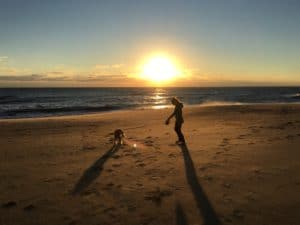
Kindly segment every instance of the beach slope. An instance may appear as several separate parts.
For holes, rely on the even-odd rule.
[[[184,108],[185,122],[182,129],[187,142],[185,146],[175,145],[176,137],[173,127],[174,120],[168,127],[164,123],[172,108],[156,110],[151,109],[123,111],[87,115],[26,119],[0,120],[0,224],[10,225],[29,224],[91,225],[126,224],[130,225],[203,224],[250,224],[267,224],[278,225],[299,223],[300,219],[300,106],[291,104],[278,104],[276,105],[243,105]],[[117,128],[124,129],[126,136],[126,144],[121,146],[113,146],[112,133]]]

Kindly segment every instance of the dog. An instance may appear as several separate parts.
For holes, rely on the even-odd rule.
[[[125,132],[124,134],[123,130],[119,129],[116,129],[114,132],[114,145],[118,145],[119,144],[123,145],[125,136]]]

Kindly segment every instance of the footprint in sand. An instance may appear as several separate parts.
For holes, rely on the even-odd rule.
[[[121,157],[121,155],[120,155],[116,154],[118,155],[113,155],[112,157],[113,159],[117,159]]]
[[[285,138],[289,140],[293,140],[294,138],[294,136],[292,135],[287,135]]]
[[[230,189],[232,186],[232,184],[228,183],[223,183],[223,187],[228,188],[226,189]]]
[[[233,200],[232,199],[229,195],[228,197],[228,194],[223,194],[223,199],[224,203],[228,204],[226,203],[232,203]]]
[[[236,138],[239,139],[243,139],[249,135],[244,134],[242,135],[240,135]]]
[[[76,225],[77,223],[77,221],[73,220],[71,221],[70,221],[68,225]]]
[[[147,146],[151,147],[154,146],[154,141],[153,141],[151,136],[149,136],[145,138],[147,139],[145,141],[144,139],[144,144]]]
[[[255,199],[254,195],[256,194],[254,192],[250,192],[246,194],[245,198],[250,201],[254,201]]]
[[[203,172],[209,168],[207,166],[203,166],[198,169]]]
[[[25,212],[26,211],[29,212],[37,208],[32,204],[31,204],[29,205],[28,205],[23,208]]]
[[[161,190],[159,187],[154,191],[147,192],[144,198],[145,200],[149,200],[157,204],[158,206],[162,201],[165,196],[166,197],[170,196],[174,193],[170,190]]]
[[[82,150],[92,150],[96,149],[96,147],[91,145],[84,145],[82,148]]]
[[[177,144],[168,144],[168,146],[175,147],[173,146],[177,146]]]
[[[239,219],[244,219],[244,215],[242,211],[238,209],[234,209],[231,215],[236,218]]]
[[[136,211],[136,209],[137,207],[133,205],[129,205],[128,207],[127,205],[127,211],[130,212]]]
[[[141,153],[133,153],[132,155],[133,157],[137,157],[141,155]]]
[[[121,163],[116,163],[111,165],[113,166],[111,167],[120,167],[121,165]]]
[[[145,142],[145,145],[151,147],[153,146],[153,143],[147,142]]]
[[[224,222],[227,223],[232,223],[232,219],[228,217],[223,217]]]
[[[226,138],[222,138],[224,139],[222,140],[221,144],[219,144],[220,147],[224,147],[228,145],[229,145],[229,143],[230,139]]]
[[[132,152],[134,150],[131,148],[127,148],[122,151],[125,153]]]
[[[177,155],[173,153],[171,153],[167,155],[169,156],[167,157],[173,158],[177,157]]]
[[[112,132],[109,133],[105,135],[105,137],[109,137],[115,134]]]
[[[106,184],[107,187],[111,187],[115,185],[114,184],[113,182],[110,182]]]
[[[105,208],[103,211],[103,213],[107,213],[113,211],[117,210],[116,209],[115,207],[107,207],[109,208]]]
[[[207,175],[202,178],[207,181],[212,181],[214,179],[212,178],[214,177],[210,176]]]
[[[253,169],[253,172],[256,174],[260,174],[262,171],[259,169]]]
[[[6,203],[2,204],[2,208],[6,208],[7,209],[12,208],[17,206],[17,203],[14,201],[9,201]]]

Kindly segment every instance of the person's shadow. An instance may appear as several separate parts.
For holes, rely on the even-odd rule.
[[[108,159],[116,152],[120,149],[121,144],[119,143],[117,144],[116,144],[110,149],[102,156],[98,159],[88,168],[85,171],[79,180],[76,184],[71,192],[72,195],[80,194],[83,190],[89,186],[101,173],[103,168],[103,166]]]
[[[183,209],[182,208],[180,203],[177,203],[176,206],[176,225],[188,225],[187,218],[187,217]]]
[[[185,170],[188,183],[189,184],[192,191],[197,204],[197,206],[201,215],[202,215],[203,219],[205,225],[220,225],[221,223],[214,209],[199,182],[196,173],[194,165],[187,146],[184,144],[185,145],[180,145],[183,155],[185,166]],[[183,215],[183,213],[182,209],[177,207],[177,215]],[[186,224],[186,222],[182,223],[179,224]],[[187,220],[182,220],[185,221]]]

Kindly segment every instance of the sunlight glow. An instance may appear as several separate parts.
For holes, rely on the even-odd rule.
[[[155,83],[162,83],[166,82],[171,81],[176,78],[179,74],[179,70],[177,69],[175,65],[168,57],[164,56],[155,56],[151,58],[143,65],[142,70],[142,77],[145,79]]]

